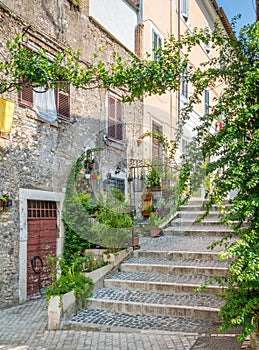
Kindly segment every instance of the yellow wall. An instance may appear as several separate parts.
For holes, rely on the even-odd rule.
[[[169,37],[171,32],[177,38],[178,34],[182,34],[187,30],[191,31],[196,27],[204,29],[206,24],[212,29],[214,23],[217,17],[215,9],[209,0],[204,0],[198,3],[196,0],[189,0],[189,16],[187,22],[182,16],[178,14],[178,0],[158,0],[143,0],[143,16],[144,32],[143,36],[144,42],[144,52],[152,53],[152,29],[155,29],[157,33],[165,39]],[[163,130],[166,136],[172,137],[175,131],[178,115],[178,109],[179,99],[177,93],[167,94],[160,96],[155,96],[145,97],[144,101],[145,105],[145,112],[144,129],[151,128],[152,120],[158,121],[163,126]],[[217,53],[211,49],[208,54],[203,45],[194,48],[190,55],[190,65],[197,68],[201,62],[207,61]],[[196,106],[190,124],[194,124],[198,122],[198,115],[203,115],[204,111],[204,102],[202,97],[201,103]],[[210,91],[210,104],[215,97],[219,98],[222,87],[221,85],[218,89]],[[146,151],[146,156],[151,157],[151,145]],[[189,93],[192,93],[192,88],[189,83]],[[184,102],[184,99],[180,98],[181,104]],[[203,4],[200,7],[199,3]]]

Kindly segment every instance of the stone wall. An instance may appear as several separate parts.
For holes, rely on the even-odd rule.
[[[67,178],[74,160],[87,148],[102,147],[103,151],[98,154],[98,160],[103,177],[120,161],[132,156],[137,147],[134,143],[142,131],[141,127],[134,129],[133,124],[137,121],[141,126],[142,116],[142,103],[125,104],[124,113],[126,124],[132,126],[126,129],[134,134],[134,138],[128,134],[126,139],[131,143],[129,149],[126,141],[123,145],[112,144],[108,145],[104,143],[103,138],[106,126],[106,91],[97,89],[85,91],[71,88],[71,123],[59,120],[53,123],[47,123],[40,120],[34,110],[19,105],[17,92],[6,93],[2,96],[15,101],[15,110],[12,134],[0,136],[0,194],[7,192],[12,200],[12,207],[0,210],[0,308],[8,306],[19,302],[19,277],[20,241],[19,188],[34,189],[53,192],[61,192],[66,185]],[[1,53],[6,56],[5,42],[25,28],[29,28],[24,38],[39,43],[53,51],[67,45],[82,51],[82,56],[85,61],[93,61],[93,54],[101,46],[106,48],[100,54],[100,59],[113,60],[113,50],[121,53],[126,60],[130,54],[105,32],[89,19],[85,11],[80,12],[71,7],[67,0],[16,0],[10,1],[1,1],[10,7],[0,6],[0,31]],[[138,157],[142,153],[138,147]]]

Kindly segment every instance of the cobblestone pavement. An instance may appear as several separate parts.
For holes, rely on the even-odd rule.
[[[105,350],[176,350],[187,350],[191,349],[197,339],[197,335],[172,334],[167,332],[132,332],[111,332],[97,331],[71,330],[47,331],[47,316],[45,299],[41,298],[16,307],[0,310],[0,317],[1,321],[0,330],[0,349],[5,350]]]
[[[208,253],[208,247],[215,241],[219,240],[219,236],[213,236],[209,237],[203,236],[195,236],[191,237],[189,236],[185,236],[178,235],[176,240],[176,236],[163,236],[153,239],[149,237],[141,237],[141,244],[144,243],[140,250],[145,251],[158,251],[165,252],[180,251],[203,252]],[[223,249],[220,247],[216,247],[212,252],[217,252]]]
[[[0,310],[0,350],[105,350],[218,350],[237,350],[241,349],[241,345],[237,343],[232,336],[198,336],[198,334],[183,333],[184,330],[179,321],[179,328],[172,332],[164,331],[162,326],[160,331],[149,330],[135,331],[131,330],[127,332],[122,331],[114,332],[110,332],[99,330],[91,331],[76,329],[69,330],[47,331],[47,316],[45,299],[41,298],[30,301],[25,304],[2,310]],[[195,324],[192,328],[188,328],[195,332]],[[213,334],[213,326],[209,331]],[[106,317],[103,313],[102,317]],[[178,332],[181,328],[181,333]],[[190,320],[190,327],[192,327]]]
[[[96,350],[196,350],[237,350],[241,348],[232,334],[217,336],[217,324],[210,321],[195,321],[189,320],[189,325],[185,329],[186,320],[161,316],[160,321],[159,317],[123,315],[110,315],[106,310],[99,315],[100,320],[95,323],[101,325],[101,320],[111,317],[111,322],[117,322],[117,329],[108,332],[108,328],[80,328],[82,320],[77,319],[77,328],[52,331],[47,331],[47,314],[45,298],[39,298],[18,306],[0,310],[0,350]],[[192,251],[200,252],[207,251],[207,246],[213,242],[215,237],[206,238],[202,237],[189,237],[187,246],[187,239],[181,236],[177,238],[168,236],[146,240],[142,250],[163,251],[188,251],[191,246]],[[90,314],[81,315],[84,321],[91,317],[97,318],[97,310],[85,310]],[[126,330],[122,327],[131,322],[130,317],[136,326]],[[145,293],[140,291],[139,300],[141,301]],[[158,293],[154,293],[159,298],[166,298]],[[158,320],[161,327],[157,329]],[[214,299],[210,302],[215,306]],[[167,328],[171,322],[172,327]]]
[[[143,304],[146,303],[161,305],[176,305],[199,306],[203,306],[205,307],[209,305],[213,308],[218,308],[223,305],[223,301],[213,296],[202,295],[196,294],[178,293],[176,294],[170,293],[148,292],[136,290],[129,290],[110,288],[102,288],[101,290],[97,291],[91,299],[116,300],[122,302],[131,302]]]
[[[125,261],[125,263],[130,264],[142,264],[147,265],[151,264],[154,265],[185,266],[206,267],[216,267],[225,268],[229,266],[229,264],[227,261],[213,260],[201,260],[197,259],[189,260],[177,260],[166,258],[143,258],[139,257],[141,258],[129,258],[129,259]]]

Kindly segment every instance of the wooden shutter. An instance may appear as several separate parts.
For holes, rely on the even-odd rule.
[[[122,103],[121,103],[115,98],[111,96],[108,96],[108,136],[115,139],[120,140],[124,139],[123,138],[123,108]]]
[[[162,157],[162,148],[160,143],[157,138],[153,137],[152,138],[152,158],[159,159]],[[152,122],[152,131],[155,132],[162,134],[162,126],[159,125],[154,122]]]
[[[23,84],[22,88],[23,89],[19,91],[19,99],[20,103],[26,106],[33,107],[33,90],[31,85],[27,84]]]
[[[116,137],[118,140],[122,140],[123,138],[123,123],[122,121],[123,107],[121,102],[117,101],[116,110]]]
[[[65,120],[69,120],[70,118],[70,88],[68,84],[65,88],[65,90],[56,90],[56,105],[58,117]]]
[[[188,78],[189,70],[189,66],[187,65],[182,75],[181,84],[181,92],[182,96],[184,96],[187,100],[188,98]]]
[[[205,114],[209,114],[210,110],[210,97],[209,90],[207,89],[205,89],[204,94],[204,112]]]
[[[116,115],[115,117],[116,105],[116,101],[114,97],[108,96],[108,136],[112,138],[115,138],[116,134],[115,129]]]

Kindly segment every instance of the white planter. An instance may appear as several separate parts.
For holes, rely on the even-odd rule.
[[[59,296],[55,296],[51,297],[48,307],[48,330],[55,330],[60,329],[61,321],[65,318],[69,318],[75,311],[75,303],[76,299],[75,298],[74,291],[65,294],[61,297]]]

